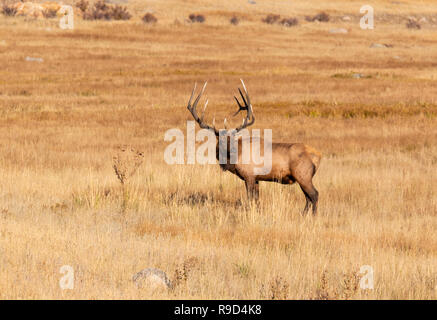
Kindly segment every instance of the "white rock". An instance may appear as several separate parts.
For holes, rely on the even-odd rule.
[[[345,16],[341,19],[344,21],[351,21],[351,17],[349,16]]]
[[[346,29],[342,28],[334,28],[336,29],[332,29],[328,32],[335,34],[346,34],[349,32]]]
[[[370,48],[388,48],[392,47],[392,45],[384,44],[376,43],[372,43],[370,46]]]
[[[165,272],[158,269],[152,268],[148,268],[143,270],[142,270],[134,275],[132,279],[135,284],[138,288],[147,287],[153,290],[161,288],[162,289],[169,289],[173,287]]]
[[[45,61],[41,58],[31,57],[27,56],[25,59],[26,61],[33,62],[42,62]]]

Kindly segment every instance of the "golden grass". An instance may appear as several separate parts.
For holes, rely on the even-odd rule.
[[[403,1],[405,5],[393,6],[384,1],[375,1],[376,30],[364,31],[358,27],[360,1],[266,2],[250,5],[246,1],[184,1],[134,1],[127,6],[135,16],[128,22],[93,22],[76,19],[74,31],[60,30],[56,21],[37,21],[0,16],[0,266],[0,298],[9,299],[195,298],[212,299],[234,298],[247,299],[436,299],[437,288],[437,183],[437,115],[435,63],[437,56],[436,23],[426,23],[420,31],[407,30],[402,19],[410,15],[430,17],[437,7],[433,1]],[[305,201],[299,187],[262,183],[260,208],[248,207],[243,183],[230,173],[222,173],[218,166],[167,165],[163,158],[165,131],[171,128],[185,129],[190,116],[185,107],[194,82],[210,81],[207,92],[210,102],[208,120],[228,118],[237,109],[232,100],[241,77],[246,81],[257,118],[254,128],[272,128],[274,141],[305,142],[325,155],[314,181],[320,193],[319,216],[300,216]],[[127,145],[144,153],[144,162],[122,188],[114,172],[112,160],[120,145]],[[173,291],[153,291],[135,288],[131,275],[149,266],[164,270],[177,285]],[[260,20],[270,13],[300,17],[300,26],[289,28],[267,25]],[[374,267],[375,290],[361,290],[358,285],[361,265]],[[60,290],[61,266],[70,264],[75,270],[74,290]],[[334,18],[329,23],[307,23],[301,18],[324,10]],[[139,20],[146,11],[154,11],[159,23],[149,27]],[[192,25],[183,22],[191,12],[205,15],[206,23]],[[328,32],[333,27],[347,27],[349,34],[335,35]],[[371,43],[391,43],[394,48],[370,49]],[[243,19],[237,27],[228,22],[232,15]],[[42,63],[25,61],[26,56],[44,58]],[[354,18],[349,23],[340,20],[345,13]],[[352,79],[354,73],[363,73],[366,78]]]

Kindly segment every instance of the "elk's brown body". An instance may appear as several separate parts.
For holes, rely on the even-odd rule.
[[[231,143],[230,139],[238,139],[237,161],[231,163],[230,161],[220,165],[223,170],[228,171],[236,175],[245,182],[248,198],[258,200],[259,196],[259,181],[267,181],[276,182],[284,184],[292,184],[297,182],[305,195],[306,203],[302,213],[306,215],[311,205],[314,216],[317,212],[318,192],[311,181],[318,168],[321,160],[321,155],[318,151],[307,145],[300,143],[271,143],[271,150],[272,159],[270,172],[262,175],[254,174],[254,169],[263,167],[263,164],[256,164],[252,161],[247,162],[243,161],[243,145],[246,141],[250,146],[250,149],[257,148],[264,151],[264,143],[263,139],[254,144],[254,138],[238,137],[237,134],[243,129],[253,124],[255,119],[250,99],[243,81],[242,80],[245,96],[239,89],[244,105],[243,107],[236,97],[239,108],[235,115],[243,110],[247,111],[247,115],[241,126],[235,129],[227,131],[227,139],[226,156],[229,161],[230,157]],[[219,136],[220,132],[214,126],[210,126],[203,122],[203,114],[199,119],[196,109],[197,104],[206,87],[206,82],[204,86],[192,106],[191,103],[196,87],[194,88],[187,107],[200,127],[214,132],[217,138],[217,160],[219,160],[219,154],[221,149]],[[206,108],[207,100],[205,106],[203,112]],[[259,150],[255,151],[260,154]]]

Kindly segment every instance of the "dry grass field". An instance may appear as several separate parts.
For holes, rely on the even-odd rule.
[[[437,4],[432,0],[370,1],[375,9],[375,30],[359,29],[361,1],[257,1],[252,5],[245,0],[133,1],[126,4],[133,16],[129,21],[85,21],[76,16],[74,30],[60,30],[57,19],[35,20],[22,17],[0,17],[0,299],[433,299],[437,297]],[[314,182],[320,193],[318,217],[300,215],[306,200],[298,186],[260,183],[260,207],[248,206],[243,182],[230,173],[222,172],[218,165],[167,165],[164,161],[164,133],[171,128],[186,129],[186,121],[192,119],[186,105],[194,82],[208,81],[208,120],[228,118],[234,126],[242,120],[230,117],[237,107],[233,98],[242,77],[250,93],[257,120],[252,128],[273,129],[273,141],[305,142],[324,154]],[[144,162],[122,188],[113,170],[113,158],[123,144],[144,152]],[[138,289],[131,280],[136,272],[149,267],[161,269],[177,284],[173,290]],[[299,18],[299,26],[289,27],[265,24],[261,20],[270,13]],[[359,289],[360,266],[369,265],[374,269],[374,290]],[[74,268],[74,290],[61,290],[59,283],[63,264]],[[305,22],[304,17],[325,10],[332,18],[326,23]],[[407,29],[407,16],[427,17],[420,30]],[[185,21],[190,13],[204,14],[206,22],[191,24]],[[153,12],[159,21],[151,26],[140,21],[145,12]],[[348,34],[329,34],[332,28],[347,28]],[[391,44],[389,48],[370,48],[372,43]],[[228,22],[235,14],[241,20],[237,26]],[[26,57],[43,58],[43,62],[26,61]]]

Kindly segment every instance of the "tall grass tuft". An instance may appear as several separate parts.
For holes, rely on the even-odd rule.
[[[17,12],[17,9],[12,5],[4,3],[2,6],[2,11],[1,11],[3,15],[8,16],[15,16]]]

